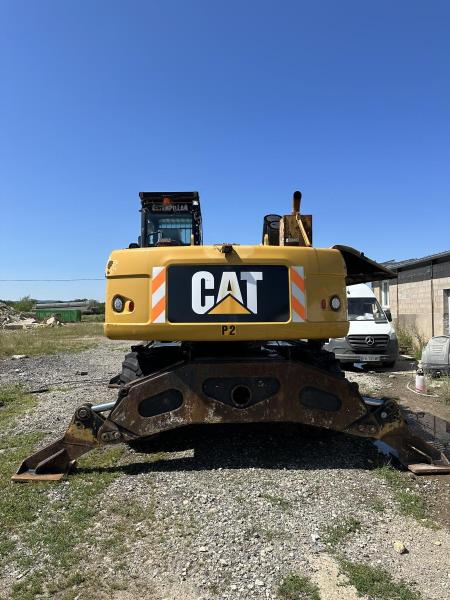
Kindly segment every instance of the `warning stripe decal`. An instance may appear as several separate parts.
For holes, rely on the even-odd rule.
[[[295,322],[304,322],[306,319],[306,305],[305,292],[304,269],[302,266],[290,267],[291,291],[291,299],[292,321]]]
[[[152,296],[151,301],[152,306],[151,311],[151,319],[152,323],[164,323],[166,320],[166,267],[152,267],[152,273],[151,292]]]

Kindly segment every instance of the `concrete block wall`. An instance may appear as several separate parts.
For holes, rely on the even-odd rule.
[[[398,284],[396,280],[391,280],[389,288],[389,302],[394,324],[406,329],[415,329],[428,340],[433,334],[432,304],[431,297],[433,289],[434,317],[434,335],[449,334],[449,316],[447,295],[450,294],[450,277],[433,278],[433,287],[430,279],[419,281],[403,282]],[[373,283],[373,288],[375,295],[381,304],[381,284]]]
[[[398,322],[399,326],[408,329],[415,329],[428,340],[432,335],[431,287],[431,280],[425,280],[423,281],[403,282],[398,285],[398,304],[397,308]]]
[[[372,289],[377,299],[380,303],[381,305],[381,283],[379,282],[376,282],[372,283]]]
[[[397,285],[396,280],[391,280],[389,283],[389,303],[393,319],[395,322],[398,320],[398,316],[397,293]]]
[[[434,301],[435,325],[435,335],[449,334],[449,319],[448,306],[447,293],[450,289],[450,277],[443,277],[438,279],[433,279]]]

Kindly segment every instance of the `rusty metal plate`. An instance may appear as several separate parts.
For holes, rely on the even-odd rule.
[[[172,370],[145,378],[130,385],[127,394],[111,412],[109,420],[136,436],[148,436],[166,430],[190,424],[213,423],[294,422],[342,431],[367,414],[367,409],[355,387],[343,378],[335,376],[315,367],[294,361],[269,359],[234,362],[200,361],[182,365]],[[280,381],[278,391],[271,396],[248,406],[234,406],[208,396],[204,389],[204,382],[212,378],[254,378],[256,384],[269,376]],[[149,417],[143,417],[138,410],[142,402],[148,402],[150,398],[163,394],[167,390],[178,390],[184,399],[182,405],[175,410]],[[309,407],[301,404],[300,395],[305,388],[313,388],[328,394],[337,396],[341,402],[339,410],[332,411]]]
[[[423,463],[418,464],[408,464],[407,466],[410,471],[417,475],[425,475],[446,474],[450,474],[450,464],[446,466],[429,464]]]
[[[19,474],[14,474],[10,479],[15,482],[40,481],[58,481],[62,479],[68,472],[63,473],[51,474],[40,474],[36,475],[33,471],[24,472]]]

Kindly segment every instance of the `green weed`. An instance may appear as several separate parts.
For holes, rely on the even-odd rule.
[[[34,396],[26,393],[25,389],[20,384],[13,384],[11,385],[0,386],[0,431],[5,429],[16,417],[37,405],[38,399]],[[0,448],[5,447],[4,442],[2,446],[0,437]]]
[[[329,545],[333,548],[335,548],[351,534],[360,531],[361,527],[361,522],[353,517],[349,517],[335,524],[326,526],[323,533],[323,539],[324,543]]]
[[[368,596],[374,600],[420,600],[421,596],[418,592],[412,591],[408,585],[403,581],[395,582],[390,574],[384,569],[378,568],[362,563],[355,563],[345,560],[340,560],[340,566],[342,571],[348,578],[348,585],[354,586],[361,596]]]
[[[442,402],[446,405],[450,405],[450,377],[444,376],[438,379],[432,380],[428,387],[430,392],[436,393]]]
[[[429,527],[436,526],[428,519],[428,511],[424,499],[417,493],[411,490],[408,482],[400,472],[388,465],[383,465],[374,469],[375,475],[386,481],[389,485],[393,493],[394,498],[401,514],[412,517]]]
[[[34,329],[16,330],[6,330],[0,329],[0,357],[10,356],[14,354],[38,355],[47,354],[54,354],[60,352],[73,352],[85,350],[94,347],[97,343],[95,338],[103,335],[103,324],[94,322],[88,323],[81,323],[67,324],[60,327],[39,327]]]
[[[278,589],[278,595],[285,600],[320,600],[321,598],[318,587],[307,577],[291,573],[286,576],[281,583]]]
[[[374,498],[370,504],[370,505],[373,510],[378,513],[383,513],[385,510],[385,505],[381,499],[379,498]]]
[[[39,558],[39,568],[14,584],[10,592],[13,599],[30,600],[45,592],[48,573],[55,579],[77,565],[81,557],[75,550],[76,546],[84,541],[93,516],[97,513],[96,499],[102,495],[113,480],[120,476],[120,472],[104,468],[116,464],[123,452],[123,447],[114,447],[94,452],[80,461],[81,470],[71,476],[69,486],[62,483],[11,483],[10,477],[22,460],[31,453],[43,437],[43,433],[11,434],[6,431],[21,415],[35,406],[38,400],[33,396],[26,393],[22,386],[0,386],[0,448],[1,452],[0,471],[0,513],[1,517],[0,552],[0,569],[9,569],[12,564],[24,570],[34,567]],[[58,589],[65,589],[76,584],[75,575],[62,578]]]
[[[264,493],[260,496],[270,502],[273,506],[278,507],[283,510],[286,511],[291,507],[291,502],[288,500],[280,496],[271,495],[271,494]]]

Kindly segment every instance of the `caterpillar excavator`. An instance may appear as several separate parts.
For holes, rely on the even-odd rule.
[[[105,335],[111,339],[152,340],[134,345],[125,357],[121,373],[110,383],[117,388],[117,401],[98,405],[84,404],[77,409],[63,437],[27,458],[13,477],[15,481],[58,480],[72,469],[77,458],[94,448],[112,444],[130,443],[176,428],[194,424],[277,422],[293,422],[383,441],[404,465],[415,473],[450,473],[450,462],[441,451],[411,432],[397,403],[391,399],[363,397],[355,384],[346,380],[333,354],[322,349],[328,338],[344,337],[348,331],[346,285],[393,278],[393,273],[350,247],[315,248],[312,244],[312,216],[300,214],[301,192],[294,192],[292,214],[264,216],[261,245],[238,245],[234,243],[203,245],[200,203],[198,192],[141,192],[141,233],[139,242],[112,252],[106,266],[106,294]]]

